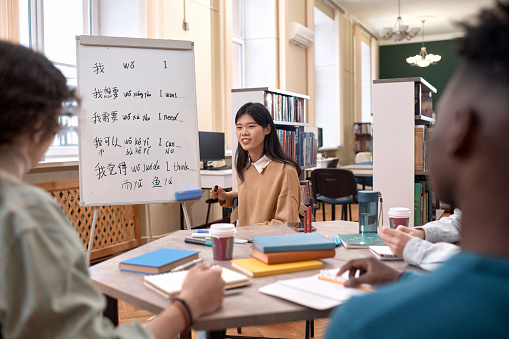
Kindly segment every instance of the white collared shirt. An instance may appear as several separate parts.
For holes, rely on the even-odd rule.
[[[269,165],[272,160],[265,154],[259,159],[259,160],[253,163],[250,158],[250,165],[251,163],[255,167],[258,172],[258,173],[262,173],[265,168]]]

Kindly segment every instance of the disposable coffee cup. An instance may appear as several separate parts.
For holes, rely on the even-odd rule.
[[[211,237],[212,241],[213,256],[215,261],[224,261],[232,259],[234,242],[234,236],[236,231],[234,224],[213,224],[210,228],[209,233]]]
[[[409,221],[411,214],[411,213],[410,209],[402,207],[391,207],[393,208],[389,208],[388,215],[390,222],[390,228],[395,229],[396,227],[401,225],[407,227],[409,226]]]

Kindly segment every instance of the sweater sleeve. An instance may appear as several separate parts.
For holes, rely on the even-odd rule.
[[[235,191],[227,192],[225,192],[225,194],[226,200],[219,200],[219,203],[221,207],[226,207],[233,208],[233,203],[235,198],[238,198],[238,192],[236,189]]]

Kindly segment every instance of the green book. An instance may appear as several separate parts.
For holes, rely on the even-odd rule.
[[[342,245],[346,248],[369,248],[369,246],[385,245],[383,239],[376,233],[358,233],[356,234],[337,234],[337,235],[341,241]]]
[[[414,196],[414,226],[420,226],[421,224],[421,203],[422,185],[419,183],[415,183]]]

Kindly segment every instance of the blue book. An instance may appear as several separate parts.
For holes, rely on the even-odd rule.
[[[385,245],[383,239],[376,233],[369,233],[365,233],[347,234],[337,234],[342,243],[345,248],[369,248],[369,246]]]
[[[253,242],[252,244],[255,248],[264,253],[282,252],[293,251],[320,250],[327,249],[334,249],[336,246],[334,242],[317,233],[297,233],[293,234],[272,235],[262,236],[253,236]]]
[[[119,265],[121,270],[139,273],[157,274],[166,272],[178,266],[199,258],[199,251],[182,250],[178,249],[162,248],[145,254],[122,261]]]

